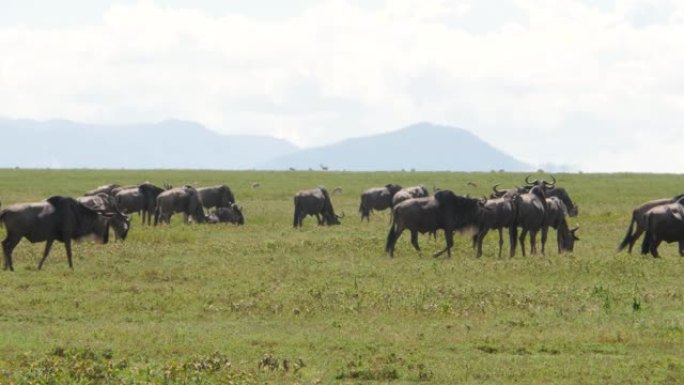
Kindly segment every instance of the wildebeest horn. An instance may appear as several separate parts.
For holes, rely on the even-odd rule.
[[[532,185],[536,184],[537,180],[533,181],[535,182],[531,182],[530,183],[529,178],[531,175],[527,175],[529,176],[526,176],[525,181],[527,185]]]
[[[570,232],[573,233],[577,231],[580,227],[580,226],[578,223],[575,228],[571,229]]]
[[[492,188],[493,192],[497,194],[500,194],[503,193],[496,188],[501,184],[499,183],[495,184]]]
[[[554,176],[552,174],[551,177],[553,180],[553,182],[551,183],[547,183],[549,182],[544,181],[544,184],[549,187],[551,187],[555,186],[556,182],[556,180]]]
[[[341,216],[336,214],[335,216],[339,219],[341,219],[345,217],[345,213],[343,211]]]

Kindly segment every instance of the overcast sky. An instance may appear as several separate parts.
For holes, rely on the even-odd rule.
[[[513,156],[536,165],[547,163],[570,164],[584,171],[621,171],[684,172],[684,0],[552,0],[321,0],[169,0],[113,1],[91,0],[0,0],[0,117],[40,119],[60,118],[92,123],[116,124],[159,121],[172,118],[196,121],[218,132],[268,134],[305,146],[326,144],[345,138],[390,131],[422,120],[464,128]]]

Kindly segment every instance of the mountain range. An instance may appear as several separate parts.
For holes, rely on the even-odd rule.
[[[301,149],[286,140],[265,136],[219,134],[197,123],[170,119],[159,123],[116,126],[87,124],[63,120],[44,121],[0,119],[0,137],[5,144],[0,152],[0,167],[44,168],[175,169],[318,169],[323,166],[333,170],[367,171],[384,170],[420,170],[487,171],[491,170],[526,171],[534,168],[495,148],[463,129],[426,123],[419,123],[388,133],[344,140],[338,143],[319,147]]]

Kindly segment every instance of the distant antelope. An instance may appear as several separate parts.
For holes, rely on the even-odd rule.
[[[319,165],[320,167],[323,171],[327,171],[328,170],[328,166],[321,164]]]
[[[343,190],[341,186],[338,186],[334,188],[332,192],[333,195],[340,194],[344,191]]]
[[[467,186],[475,188],[479,187],[477,186],[479,185],[475,182],[470,181],[466,183],[467,185]]]
[[[259,182],[255,182],[251,184],[251,188],[256,189],[254,188],[258,188],[260,187],[260,183]]]

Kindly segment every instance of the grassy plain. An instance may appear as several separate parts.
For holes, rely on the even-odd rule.
[[[22,242],[15,251],[15,273],[0,272],[0,383],[35,384],[230,384],[380,384],[384,383],[491,384],[677,384],[684,383],[684,262],[673,245],[662,245],[662,259],[614,252],[625,232],[632,207],[646,200],[675,195],[684,189],[683,175],[591,174],[558,174],[557,178],[579,205],[580,240],[574,254],[537,256],[496,258],[497,234],[488,235],[483,257],[476,260],[468,239],[458,235],[452,259],[433,259],[430,254],[443,246],[442,235],[435,241],[421,235],[422,255],[412,250],[407,234],[400,239],[393,260],[383,253],[389,218],[386,212],[376,213],[369,223],[360,223],[357,213],[359,192],[386,183],[434,185],[475,196],[487,195],[494,182],[509,186],[522,183],[525,175],[505,173],[417,173],[157,171],[0,170],[0,198],[3,204],[40,200],[55,194],[75,196],[100,184],[116,183],[229,184],[244,209],[246,226],[183,225],[178,215],[167,227],[142,227],[137,216],[127,241],[104,246],[85,243],[75,245],[75,271],[69,270],[62,244],[56,244],[42,271],[35,270],[44,245]],[[347,213],[340,227],[318,227],[310,216],[300,230],[292,229],[292,196],[298,190],[320,185],[343,187],[343,193],[332,197],[336,211]]]

